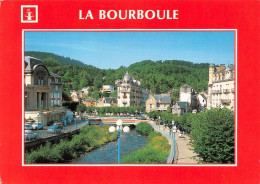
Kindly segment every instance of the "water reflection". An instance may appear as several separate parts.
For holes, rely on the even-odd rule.
[[[117,149],[118,141],[113,141],[115,142],[111,142],[106,145],[91,152],[78,159],[73,160],[71,163],[117,163],[117,157],[118,151]],[[122,131],[121,138],[121,158],[126,155],[135,150],[137,150],[143,147],[147,144],[147,137],[144,136],[139,134],[136,130],[132,130],[128,133],[123,133]]]

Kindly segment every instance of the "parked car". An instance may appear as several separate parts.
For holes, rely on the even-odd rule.
[[[26,141],[30,141],[36,139],[37,139],[37,134],[32,132],[32,130],[25,130],[25,139]]]
[[[56,122],[52,125],[56,126],[61,129],[63,128],[63,123],[61,122]]]
[[[50,133],[57,133],[55,134],[61,133],[62,129],[57,126],[53,125],[51,126],[49,126],[47,131]]]
[[[33,128],[31,124],[25,124],[25,130],[32,130]]]
[[[33,129],[39,129],[37,128],[42,129],[43,129],[44,125],[42,123],[38,123],[36,122],[32,124]]]

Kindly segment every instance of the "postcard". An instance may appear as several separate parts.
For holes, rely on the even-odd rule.
[[[1,48],[0,63],[2,96],[0,142],[0,183],[80,183],[84,182],[93,183],[155,183],[159,182],[198,183],[259,183],[258,103],[259,99],[257,85],[249,85],[258,80],[259,64],[259,40],[257,36],[260,27],[258,11],[259,1],[242,2],[226,1],[149,1],[98,1],[5,1],[0,1],[0,22]]]

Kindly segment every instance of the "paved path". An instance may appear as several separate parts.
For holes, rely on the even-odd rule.
[[[176,132],[175,134],[176,146],[176,159],[174,163],[182,164],[183,163],[188,164],[192,163],[193,164],[198,162],[194,159],[197,158],[197,154],[192,151],[191,149],[192,149],[191,145],[188,144],[189,137],[186,135],[182,138],[179,137],[179,133]],[[169,129],[165,128],[162,128],[165,126],[161,125],[160,128],[160,132],[168,133],[166,134],[169,135]],[[155,126],[158,127],[159,127],[158,125],[156,126],[155,123],[150,121],[149,123],[151,123]],[[171,145],[171,141],[169,141],[170,143]]]

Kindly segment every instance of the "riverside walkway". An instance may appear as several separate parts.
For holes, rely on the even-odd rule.
[[[195,159],[197,158],[197,154],[192,151],[191,149],[192,149],[191,145],[188,144],[189,137],[186,135],[184,135],[181,139],[178,135],[178,133],[177,132],[175,136],[176,144],[176,151],[175,158],[176,156],[174,163],[183,164],[196,164],[197,162]],[[160,129],[158,125],[157,124],[156,126],[154,121],[149,121],[149,124],[151,124],[155,130],[165,135],[165,136],[169,141],[169,142],[172,146],[173,149],[172,140],[172,139],[169,135],[169,129],[163,127],[165,126],[161,125],[160,124]]]

